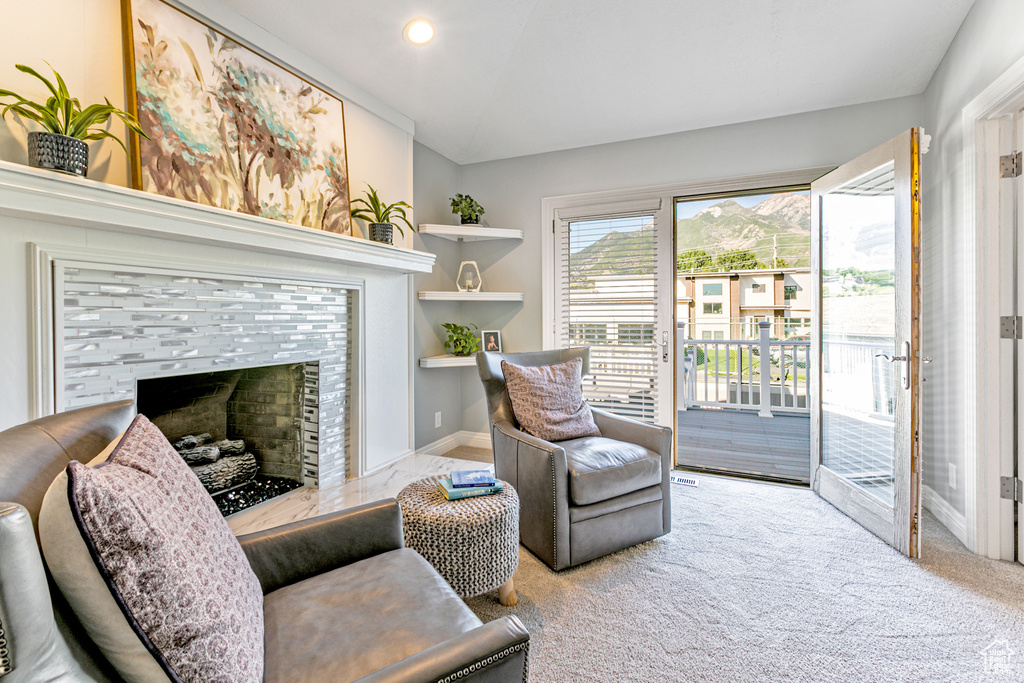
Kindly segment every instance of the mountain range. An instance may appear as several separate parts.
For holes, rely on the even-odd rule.
[[[788,267],[810,267],[810,203],[807,194],[778,193],[747,209],[732,199],[726,199],[702,210],[690,218],[677,220],[677,253],[695,249],[703,250],[713,257],[724,252],[744,249],[753,251],[759,262],[771,265],[777,244],[778,255]],[[608,274],[635,274],[653,272],[652,224],[648,224],[637,230],[626,232],[611,231],[593,243],[569,256],[573,278],[584,278]]]
[[[690,218],[677,220],[677,249],[679,253],[698,248],[713,256],[727,251],[740,250],[752,250],[760,263],[771,264],[776,252],[788,267],[810,267],[810,202],[807,194],[777,193],[750,208],[744,207],[732,199],[726,199],[702,210]]]

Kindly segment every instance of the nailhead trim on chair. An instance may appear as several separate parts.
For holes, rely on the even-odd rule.
[[[520,643],[488,657],[436,681],[436,683],[452,683],[461,679],[485,667],[498,662],[506,657],[519,651],[524,649],[526,656],[526,666],[524,666],[523,682],[526,683],[528,679],[528,654],[529,641]]]
[[[552,499],[553,535],[552,539],[553,547],[553,564],[558,568],[558,558],[557,553],[558,549],[557,540],[557,515],[558,511],[557,492],[556,478],[555,459],[553,454],[549,453],[549,459],[551,463]]]
[[[5,632],[1,622],[0,625],[0,677],[4,676],[12,671],[10,656]]]

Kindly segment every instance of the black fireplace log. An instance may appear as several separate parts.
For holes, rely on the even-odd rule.
[[[180,450],[179,453],[188,465],[200,465],[214,463],[221,457],[222,453],[221,449],[217,445],[207,446],[204,445],[193,448]]]
[[[203,445],[212,439],[211,434],[207,433],[195,435],[187,435],[182,437],[172,445],[178,451],[193,449]]]
[[[236,455],[240,455],[246,453],[245,441],[240,439],[236,440],[225,439],[208,444],[218,448],[221,456]]]
[[[213,463],[191,467],[203,485],[211,494],[248,482],[256,476],[258,469],[254,455],[250,453],[223,457]]]

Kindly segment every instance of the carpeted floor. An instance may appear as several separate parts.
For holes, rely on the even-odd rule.
[[[806,489],[700,476],[699,489],[673,485],[673,529],[670,535],[556,575],[522,547],[515,581],[520,602],[514,608],[501,607],[493,593],[468,600],[470,607],[485,621],[507,614],[517,614],[531,632],[530,666],[532,683],[594,681],[1024,681],[1024,566],[973,557],[929,514],[924,521],[923,559],[907,560]]]
[[[493,456],[490,448],[480,448],[468,446],[460,446],[443,454],[442,457],[481,462],[489,464],[493,464]]]

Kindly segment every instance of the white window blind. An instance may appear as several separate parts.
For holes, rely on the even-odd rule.
[[[657,366],[662,351],[654,344],[658,323],[658,303],[659,291],[656,267],[658,255],[656,212],[645,212],[629,215],[620,214],[581,218],[561,218],[556,236],[556,330],[560,346],[589,346],[591,350],[591,375],[584,379],[584,397],[592,406],[625,416],[649,422],[654,422],[657,404]]]

